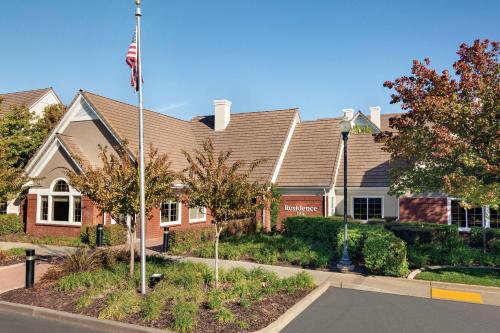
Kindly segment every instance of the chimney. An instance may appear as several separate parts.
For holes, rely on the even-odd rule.
[[[215,131],[223,131],[228,126],[230,119],[230,115],[231,101],[223,99],[224,100],[214,100],[214,107],[215,105],[214,111],[215,115],[214,128]]]
[[[369,107],[370,111],[370,119],[372,123],[374,123],[380,130],[380,119],[381,107],[379,106]]]
[[[345,117],[349,120],[352,120],[354,112],[354,109],[343,109],[344,117]]]

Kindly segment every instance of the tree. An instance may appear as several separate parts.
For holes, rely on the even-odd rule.
[[[454,76],[445,70],[440,73],[430,67],[430,59],[425,59],[424,63],[414,60],[411,75],[385,82],[383,86],[395,90],[391,97],[391,103],[400,103],[403,110],[408,111],[390,120],[391,131],[384,132],[375,137],[379,141],[385,142],[384,149],[391,153],[391,160],[395,166],[392,171],[391,193],[398,194],[406,192],[420,193],[428,191],[436,191],[460,198],[464,207],[489,205],[497,209],[500,202],[500,131],[499,127],[500,109],[500,67],[498,61],[499,43],[486,40],[477,40],[470,46],[462,43],[457,53],[460,58],[453,64]]]
[[[63,105],[49,105],[44,110],[44,115],[39,118],[23,106],[15,106],[4,115],[0,120],[0,145],[4,150],[4,156],[11,167],[22,169],[40,146],[49,133],[55,126],[63,115],[66,109]]]
[[[77,173],[69,170],[68,177],[70,184],[82,194],[90,199],[102,214],[109,213],[112,217],[118,223],[127,227],[129,235],[130,261],[129,269],[130,277],[134,271],[134,245],[136,229],[136,215],[140,213],[139,194],[139,172],[138,165],[132,158],[126,145],[118,151],[118,155],[108,152],[108,148],[99,146],[99,154],[102,166],[97,167],[81,162],[82,171]],[[151,145],[145,167],[145,212],[148,220],[151,216],[152,210],[159,207],[161,203],[173,198],[172,186],[176,175],[170,168],[170,163],[166,154],[160,154]],[[123,217],[132,217],[128,222]]]
[[[215,228],[215,285],[218,289],[219,274],[218,259],[219,241],[220,235],[226,225],[230,220],[254,214],[264,201],[269,199],[269,184],[253,182],[249,179],[251,173],[263,160],[258,160],[248,163],[241,161],[230,162],[231,151],[220,151],[217,155],[211,141],[207,140],[202,145],[201,149],[196,149],[193,154],[183,151],[189,166],[185,169],[181,178],[185,187],[185,191],[183,201],[187,203],[190,208],[205,208]]]
[[[4,149],[0,145],[0,202],[6,202],[13,199],[22,190],[22,186],[29,180],[23,175],[22,169],[18,168],[12,167],[6,157]]]
[[[24,106],[15,106],[0,118],[0,202],[7,201],[12,199],[21,192],[23,185],[30,180],[24,175],[23,170],[28,161],[34,154],[48,134],[55,126],[63,115],[66,108],[62,105],[52,105],[45,108],[43,117],[38,118]]]

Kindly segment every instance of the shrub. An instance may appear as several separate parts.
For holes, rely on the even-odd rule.
[[[218,310],[214,317],[216,321],[220,322],[221,323],[226,324],[234,321],[234,314],[228,309],[224,307],[223,307],[219,310]]]
[[[196,319],[195,319],[198,309],[197,304],[192,302],[181,302],[173,306],[172,311],[173,318],[172,327],[175,331],[182,333],[190,332],[194,328],[196,324]]]
[[[140,309],[141,298],[139,296],[137,292],[134,288],[128,288],[124,289],[120,289],[110,295],[106,300],[106,304],[104,308],[99,312],[98,319],[112,319],[119,320],[124,318],[131,314],[138,312]]]
[[[408,222],[401,223],[387,223],[383,226],[388,230],[392,232],[398,237],[402,239],[409,245],[417,245],[429,243],[441,243],[450,238],[455,242],[460,242],[460,238],[457,226],[455,225],[446,225],[434,223]]]
[[[92,251],[88,249],[84,249],[80,248],[75,252],[69,255],[64,261],[61,266],[62,271],[66,274],[89,271],[99,268],[98,258]]]
[[[105,246],[112,246],[121,245],[127,243],[128,239],[128,231],[126,227],[118,224],[114,224],[110,225],[104,225],[104,237],[103,241]],[[91,247],[96,247],[96,237],[97,225],[93,225],[91,226],[85,226],[80,235],[80,237],[83,243],[87,244]]]
[[[364,243],[368,236],[372,234],[392,234],[381,227],[363,224],[350,224],[348,227],[348,248],[351,260],[358,264],[363,263],[363,249]],[[338,230],[336,240],[336,248],[337,256],[339,259],[342,255],[344,243],[344,232],[343,228]]]
[[[170,231],[170,236],[169,241],[170,251],[175,254],[187,253],[191,252],[191,250],[196,248],[200,244],[209,241],[213,241],[215,236],[215,231],[213,226],[209,225],[210,226],[205,226],[186,229],[177,228]]]
[[[336,237],[338,229],[342,227],[342,219],[335,217],[313,217],[296,216],[292,217],[288,217],[284,222],[284,231],[286,235],[303,239],[331,244],[336,244]]]
[[[474,247],[483,248],[483,240],[487,241],[486,242],[486,246],[487,250],[495,254],[500,254],[500,229],[475,227],[472,227],[469,239],[469,244]]]
[[[407,250],[407,254],[409,265],[412,268],[420,268],[430,264],[430,257],[429,253],[423,252],[419,247],[412,245],[408,245]]]
[[[363,247],[364,264],[367,269],[368,270],[373,273],[391,276],[406,276],[408,272],[408,265],[405,242],[391,234],[375,233],[368,236],[365,241]]]
[[[219,289],[211,289],[207,296],[207,307],[212,310],[216,309],[220,309],[224,303],[224,292]]]
[[[20,220],[19,216],[18,216],[14,214],[7,214],[3,215],[0,215],[0,236],[11,234],[20,233],[24,231],[24,226],[22,222]]]

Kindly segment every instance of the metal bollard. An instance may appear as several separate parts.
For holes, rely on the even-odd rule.
[[[25,288],[33,288],[34,284],[35,272],[35,250],[33,249],[27,249],[26,252],[26,263],[25,284]]]
[[[102,247],[103,245],[104,232],[104,228],[103,224],[99,224],[97,225],[96,236],[96,246],[98,247]]]
[[[168,252],[169,248],[169,231],[167,227],[165,227],[164,230],[163,237],[163,241],[162,252]]]

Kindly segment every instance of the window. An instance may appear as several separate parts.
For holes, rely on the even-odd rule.
[[[161,224],[180,224],[179,207],[178,203],[173,201],[171,201],[167,203],[162,203],[160,208],[161,214],[161,221],[160,219]]]
[[[467,219],[468,227],[474,227],[472,226],[482,227],[483,225],[483,209],[480,207],[473,207],[475,208],[467,209]]]
[[[6,214],[7,212],[7,202],[0,202],[0,215],[2,214]]]
[[[69,192],[69,187],[67,183],[63,180],[58,180],[54,186],[53,188],[53,192]]]
[[[189,218],[190,222],[206,221],[206,212],[205,208],[194,207],[189,209]]]
[[[474,226],[483,227],[483,209],[480,207],[475,207],[468,209],[463,208],[460,204],[458,200],[451,200],[451,224],[457,225],[460,228],[469,228]]]
[[[48,196],[41,196],[40,213],[40,220],[47,221],[48,217]]]
[[[353,200],[353,218],[361,220],[365,220],[377,218],[383,218],[382,207],[382,198],[378,197],[362,198],[358,198],[354,197]]]
[[[490,208],[490,228],[500,228],[500,218],[499,214],[498,209],[494,209]]]
[[[62,179],[57,179],[49,189],[39,191],[38,204],[38,218],[37,222],[46,223],[52,223],[56,224],[61,223],[76,223],[80,224],[82,221],[82,198],[80,194],[72,189],[66,181]]]
[[[74,197],[73,202],[74,211],[73,216],[73,221],[76,222],[82,222],[82,206],[81,197]]]

